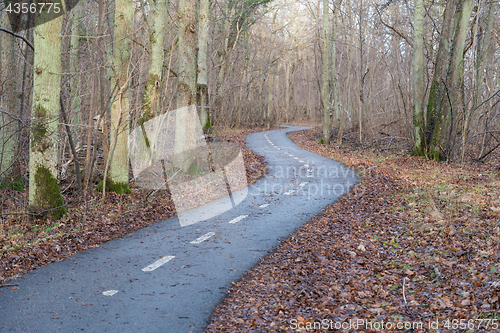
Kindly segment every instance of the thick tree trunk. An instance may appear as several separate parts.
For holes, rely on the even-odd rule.
[[[0,46],[1,50],[0,57],[0,85],[1,89],[0,102],[0,188],[9,187],[18,190],[24,189],[24,184],[21,178],[20,164],[18,159],[19,153],[19,133],[20,129],[19,114],[20,110],[18,106],[19,99],[15,92],[18,80],[19,74],[17,70],[16,51],[16,38],[13,36],[4,32],[0,32]],[[7,14],[4,10],[1,14],[1,26],[12,31],[14,30]]]
[[[493,58],[494,54],[492,46],[492,38],[493,24],[495,20],[495,11],[498,6],[498,4],[494,2],[489,2],[489,10],[483,34],[482,34],[478,44],[478,57],[476,71],[477,69],[477,81],[475,97],[475,103],[474,107],[481,102],[483,95],[483,91],[487,91],[490,95],[492,93],[491,89],[485,83],[484,81],[491,82],[491,78],[496,74],[493,73],[494,63]],[[484,133],[479,148],[477,158],[481,157],[484,154],[488,140],[489,135],[487,131],[488,126],[489,110],[485,110],[482,131]],[[493,101],[490,101],[490,110],[493,110]],[[479,109],[475,113],[480,114]],[[471,117],[476,116],[472,112]]]
[[[35,15],[34,45],[35,44],[33,105],[31,119],[29,172],[29,207],[35,217],[50,217],[57,219],[66,213],[57,178],[58,150],[58,131],[60,104],[61,72],[61,31],[63,15],[51,20],[43,20],[46,12]],[[64,4],[60,2],[60,7],[64,9]],[[47,23],[38,24],[43,21]]]
[[[195,127],[191,116],[197,113],[185,108],[196,108],[196,102],[197,64],[197,47],[198,43],[197,32],[197,0],[180,0],[178,11],[179,16],[178,27],[179,38],[178,57],[178,62],[179,70],[178,75],[177,106],[174,153],[175,164],[185,172],[191,167],[192,159],[189,155],[189,150],[193,149],[196,145],[195,138]]]
[[[103,186],[103,193],[107,189],[120,194],[125,193],[131,193],[129,186],[129,162],[128,149],[129,127],[129,103],[128,90],[131,72],[131,66],[132,28],[134,9],[132,0],[116,0],[115,7],[114,44],[113,57],[114,73],[112,85],[117,87],[118,93],[111,107],[110,132],[109,173],[109,175],[105,173],[106,182]]]
[[[413,74],[414,96],[414,112],[413,116],[414,136],[414,153],[417,155],[424,155],[425,151],[425,146],[424,142],[425,138],[424,103],[425,93],[424,70],[424,21],[425,23],[424,14],[425,16],[424,0],[415,0],[414,21],[413,50]]]
[[[199,0],[198,31],[198,45],[199,49],[198,56],[198,66],[197,89],[197,104],[199,108],[199,115],[202,129],[207,130],[212,127],[210,119],[209,106],[208,81],[208,65],[207,61],[208,55],[208,41],[209,37],[210,15],[209,9],[210,1],[208,0]]]
[[[164,43],[164,38],[166,33],[165,29],[168,13],[168,0],[156,0],[153,4],[153,28],[151,34],[151,52],[149,62],[149,76],[145,88],[143,99],[143,105],[142,109],[143,113],[142,117],[143,121],[146,121],[157,116],[162,113],[160,109],[160,99],[162,83],[162,75],[164,55],[163,49]]]
[[[427,113],[425,135],[425,154],[435,159],[440,159],[440,154],[437,147],[440,144],[434,139],[441,130],[443,119],[441,112],[441,107],[445,92],[445,86],[444,84],[448,67],[451,40],[453,31],[452,27],[456,4],[456,0],[448,0],[443,15],[443,22],[436,59],[426,112]]]
[[[474,0],[462,0],[457,7],[456,19],[458,20],[454,34],[454,40],[452,45],[448,72],[446,92],[446,103],[443,103],[441,114],[445,121],[440,132],[435,132],[435,139],[438,143],[438,147],[443,155],[450,159],[454,145],[457,129],[459,125],[457,121],[458,117],[463,117],[465,111],[464,98],[464,65],[463,61],[464,49]]]
[[[330,143],[331,127],[330,107],[329,94],[330,91],[329,86],[329,40],[328,36],[329,14],[328,0],[323,0],[323,74],[323,92],[322,96],[323,100],[323,132],[322,143],[327,145]]]

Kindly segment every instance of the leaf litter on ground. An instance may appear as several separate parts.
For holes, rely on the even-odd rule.
[[[68,215],[58,220],[32,220],[27,216],[28,188],[21,192],[3,189],[0,193],[2,212],[11,212],[1,215],[0,228],[0,285],[22,274],[55,261],[61,260],[81,251],[85,250],[166,219],[175,215],[174,203],[168,190],[153,191],[140,188],[132,182],[131,185],[132,195],[120,195],[107,192],[105,204],[101,204],[101,193],[93,192],[87,202],[80,201],[81,193],[78,191],[64,191],[63,198],[68,208]],[[242,150],[248,184],[252,184],[264,175],[266,164],[262,157],[254,153],[245,146],[245,136],[261,129],[237,130],[221,132],[209,136],[210,140],[231,142],[239,146]]]
[[[294,332],[299,327],[309,327],[326,319],[329,331],[337,331],[335,324],[359,322],[363,324],[355,328],[345,325],[343,331],[370,332],[398,332],[397,325],[412,324],[412,332],[438,331],[443,332],[459,332],[464,322],[468,325],[462,332],[483,331],[494,331],[494,322],[499,326],[500,288],[500,178],[497,163],[456,165],[433,161],[405,154],[375,154],[371,151],[342,146],[317,144],[321,134],[320,128],[291,133],[290,137],[302,148],[340,162],[358,172],[362,180],[354,189],[296,231],[228,290],[227,296],[213,313],[206,332]],[[391,329],[379,325],[388,322],[394,325]]]

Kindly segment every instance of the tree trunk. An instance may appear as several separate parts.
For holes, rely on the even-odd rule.
[[[363,22],[363,2],[364,1],[360,0],[359,19],[359,37],[360,53],[359,84],[359,99],[360,103],[358,115],[359,133],[359,139],[360,143],[363,142],[364,128],[365,119],[364,121],[365,114],[364,99],[364,65],[363,60],[364,56],[363,51],[363,44],[364,44],[362,32],[363,32],[362,26]]]
[[[429,157],[436,159],[440,159],[440,154],[437,148],[440,142],[434,141],[435,133],[440,133],[442,121],[441,106],[443,101],[445,90],[444,84],[448,67],[451,40],[453,31],[452,27],[456,4],[456,0],[448,0],[443,15],[443,22],[434,69],[426,112],[427,114],[425,130],[425,154]]]
[[[162,75],[164,55],[163,49],[164,43],[165,31],[168,13],[168,0],[156,0],[153,4],[153,28],[151,34],[151,52],[149,62],[149,73],[148,80],[146,83],[143,99],[142,116],[142,121],[146,121],[157,116],[162,113],[160,109],[160,99],[162,83]]]
[[[265,121],[267,129],[269,129],[271,125],[271,117],[273,109],[273,78],[274,76],[271,71],[271,68],[269,68],[268,79],[268,96],[267,111],[265,117]]]
[[[13,36],[4,32],[0,32],[0,45],[1,49],[0,58],[0,85],[1,89],[0,100],[0,167],[0,188],[4,188],[8,187],[17,190],[24,190],[24,184],[21,178],[21,173],[19,159],[19,135],[20,127],[18,101],[18,97],[15,92],[17,85],[19,74],[17,70],[16,43],[16,38]],[[5,9],[1,14],[1,26],[9,30],[14,31]]]
[[[207,61],[208,55],[208,41],[209,37],[210,15],[209,8],[210,4],[210,0],[199,0],[198,32],[198,45],[199,49],[198,56],[198,66],[197,89],[197,104],[199,108],[199,115],[202,129],[207,130],[212,127],[210,119],[209,106],[208,81],[208,65]]]
[[[337,36],[337,9],[335,5],[335,0],[333,2],[332,34],[331,49],[332,55],[331,64],[332,62],[331,69],[331,85],[333,101],[334,125],[337,129],[340,125],[340,111],[338,98],[337,79],[337,71],[336,66],[337,50],[336,46]]]
[[[71,52],[69,61],[70,63],[70,68],[72,75],[70,83],[71,95],[71,108],[67,111],[71,113],[70,120],[75,125],[75,141],[80,141],[80,132],[79,128],[80,122],[80,107],[79,84],[80,73],[79,68],[80,61],[79,60],[79,44],[81,29],[80,29],[82,17],[83,3],[78,2],[71,12],[72,12],[71,26],[73,29],[71,30],[70,47]]]
[[[414,153],[417,155],[424,155],[425,151],[424,136],[425,123],[424,118],[424,103],[425,93],[424,70],[424,25],[425,20],[424,17],[425,13],[424,0],[415,0],[414,21],[413,50],[413,73],[414,95],[414,113],[413,117],[414,135]]]
[[[197,32],[197,0],[180,0],[178,11],[179,16],[178,27],[179,40],[178,55],[178,64],[179,68],[178,77],[177,103],[174,152],[175,158],[175,164],[185,172],[191,167],[192,159],[187,152],[196,147],[195,136],[195,127],[191,116],[196,113],[189,108],[196,108],[197,59],[197,47],[198,43]]]
[[[443,124],[440,132],[435,132],[435,139],[438,143],[437,148],[442,152],[440,153],[449,159],[451,157],[458,125],[456,120],[459,116],[463,116],[465,111],[464,98],[464,65],[463,61],[464,49],[474,0],[462,0],[457,7],[456,17],[458,20],[454,34],[454,40],[452,45],[448,72],[446,93],[445,97],[446,103],[443,103],[441,114],[445,121]]]
[[[120,194],[125,193],[131,193],[129,186],[129,162],[128,149],[129,127],[129,101],[128,90],[131,73],[131,68],[132,28],[134,9],[132,0],[116,0],[115,6],[114,45],[113,56],[114,74],[112,82],[112,87],[116,85],[118,92],[116,97],[111,107],[110,132],[110,148],[108,161],[109,167],[109,175],[105,172],[106,183],[103,183],[103,194],[106,190],[106,186],[109,190]]]
[[[287,61],[285,67],[286,65],[285,76],[285,104],[284,111],[285,119],[285,123],[289,123],[289,115],[290,109],[289,111],[290,105],[290,65],[288,61]]]
[[[493,69],[494,65],[493,57],[494,55],[492,39],[493,24],[495,20],[495,11],[498,6],[498,4],[494,2],[489,2],[489,12],[485,26],[484,32],[481,36],[478,46],[478,57],[476,71],[477,69],[477,83],[475,97],[475,107],[482,99],[482,94],[485,86],[490,95],[492,92],[484,81],[491,82],[491,77],[494,77]],[[488,116],[489,112],[485,110],[484,113],[485,114],[483,122],[482,132],[484,132],[479,150],[478,158],[484,155],[489,135],[487,132]],[[493,101],[490,101],[490,110],[493,110]],[[475,114],[470,114],[472,118]]]
[[[34,77],[33,104],[31,120],[30,142],[29,177],[29,206],[34,217],[50,217],[57,219],[66,213],[57,178],[58,150],[58,131],[60,104],[61,74],[61,31],[63,15],[51,20],[46,19],[47,13],[43,12],[35,14],[35,22],[34,43],[36,48],[34,58]],[[65,5],[59,1],[61,8]]]
[[[330,107],[329,94],[329,40],[328,36],[329,14],[328,0],[323,0],[323,74],[323,115],[323,134],[322,143],[327,145],[330,143],[331,127]]]

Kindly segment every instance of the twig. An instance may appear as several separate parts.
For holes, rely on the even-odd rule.
[[[9,284],[0,284],[0,288],[7,287],[19,286],[19,283],[13,283]]]
[[[62,95],[60,95],[60,108],[63,118],[65,125],[65,127],[69,142],[71,151],[73,156],[75,167],[75,173],[77,181],[77,185],[79,190],[83,188],[82,183],[81,175],[80,171],[80,167],[76,150],[68,120],[64,106]]]
[[[406,277],[404,277],[403,284],[403,299],[405,304],[407,303],[405,295],[405,287]]]

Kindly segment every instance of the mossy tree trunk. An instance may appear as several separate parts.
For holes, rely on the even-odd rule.
[[[463,118],[465,113],[464,80],[464,54],[465,42],[469,26],[474,0],[463,0],[458,3],[455,18],[455,25],[453,41],[451,48],[449,66],[447,73],[445,101],[442,105],[441,113],[444,120],[442,124],[440,132],[435,132],[435,136],[433,142],[437,142],[436,149],[439,149],[441,156],[450,159],[454,148],[457,131],[459,127],[458,120]]]
[[[121,194],[124,193],[131,193],[129,186],[129,164],[128,149],[129,127],[129,84],[132,68],[131,69],[132,27],[134,9],[132,0],[116,0],[115,6],[114,43],[113,58],[114,74],[112,78],[112,87],[116,85],[118,90],[117,95],[111,107],[110,128],[109,174],[105,175],[107,180],[105,189]]]
[[[425,13],[424,0],[415,0],[414,19],[413,52],[413,74],[414,96],[414,112],[413,116],[414,136],[414,148],[413,150],[416,155],[424,155],[425,150],[424,137],[425,124],[424,113],[425,84],[424,79],[424,31]]]
[[[160,109],[160,100],[162,81],[162,74],[164,55],[163,50],[166,24],[168,15],[168,8],[169,2],[166,0],[157,0],[152,3],[153,9],[153,27],[150,38],[151,46],[151,52],[149,62],[149,76],[145,88],[143,103],[143,121],[146,121],[157,116],[162,113]]]
[[[61,31],[63,15],[42,24],[44,17],[48,13],[35,14],[34,42],[35,46],[34,63],[34,81],[30,136],[29,183],[29,207],[35,217],[50,217],[57,219],[66,213],[57,178],[58,150],[58,131],[60,104],[61,74]],[[64,4],[59,1],[62,9]]]
[[[329,20],[329,0],[323,0],[323,74],[323,92],[322,96],[323,100],[323,131],[322,144],[330,144],[331,127],[330,106],[329,94],[330,92],[329,85],[329,40],[328,36]]]
[[[443,119],[441,112],[441,107],[444,97],[445,91],[445,87],[444,83],[446,78],[449,60],[450,49],[450,45],[452,38],[453,31],[452,27],[456,4],[456,0],[447,0],[443,16],[443,21],[436,58],[427,107],[426,113],[425,138],[425,150],[419,152],[435,159],[440,159],[440,154],[437,148],[439,144],[434,138],[440,134]]]
[[[202,129],[207,130],[212,127],[210,119],[209,106],[208,81],[208,66],[207,61],[210,18],[209,6],[211,2],[208,0],[199,0],[198,31],[198,45],[199,49],[198,54],[197,98],[197,104],[199,108],[199,115]]]
[[[16,67],[17,64],[15,51],[16,49],[16,38],[13,36],[4,32],[0,32],[0,46],[1,50],[0,57],[0,85],[2,92],[0,96],[0,179],[0,188],[8,187],[18,190],[25,189],[21,176],[19,158],[18,160],[20,130],[19,115],[19,99],[15,92],[19,74]],[[14,30],[7,14],[4,10],[1,14],[0,26],[12,31]]]

